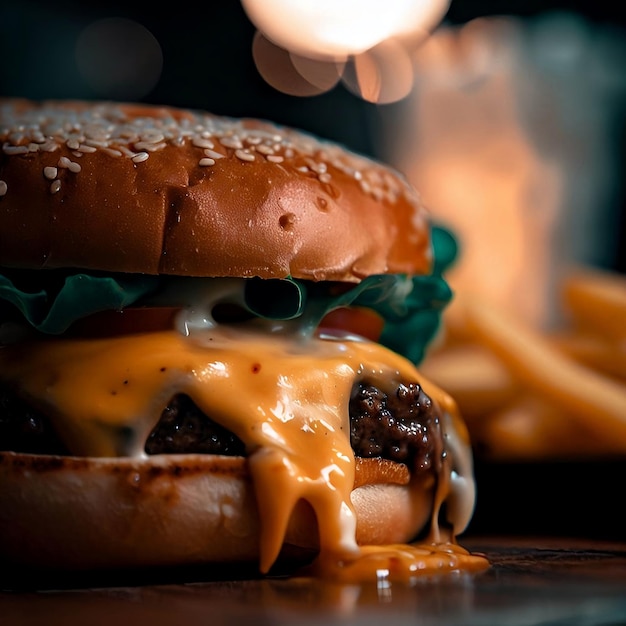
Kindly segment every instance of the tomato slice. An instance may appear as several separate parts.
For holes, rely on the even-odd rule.
[[[336,330],[340,330],[361,336],[372,341],[378,341],[382,332],[384,324],[384,319],[373,310],[361,307],[345,307],[336,309],[328,313],[322,320],[319,326],[321,329]]]
[[[72,336],[100,338],[139,333],[154,332],[173,328],[176,314],[180,309],[179,307],[130,307],[122,310],[112,310],[102,311],[76,321],[65,334]]]

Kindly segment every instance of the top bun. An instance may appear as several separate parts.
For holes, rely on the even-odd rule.
[[[18,99],[3,99],[0,108],[0,265],[27,268],[71,268],[155,274],[281,278],[291,275],[295,278],[357,282],[370,274],[395,273],[421,274],[430,271],[431,259],[428,216],[416,193],[396,171],[313,136],[258,120],[219,117],[204,112],[130,104],[50,101],[39,103]]]

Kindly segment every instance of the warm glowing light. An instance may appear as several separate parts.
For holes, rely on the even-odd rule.
[[[391,103],[402,99],[410,93],[413,85],[414,72],[410,52],[396,40],[389,40],[355,57],[347,67],[342,78],[343,82],[351,91],[365,100],[381,104]]]
[[[258,30],[253,45],[253,56],[260,74],[274,88],[290,95],[311,96],[332,89],[341,79],[352,92],[369,101],[381,103],[393,102],[405,97],[411,90],[413,83],[412,52],[429,34],[443,17],[449,5],[449,0],[322,0],[242,0],[242,5]]]
[[[242,4],[248,15],[257,28],[276,44],[292,52],[305,56],[330,60],[343,59],[347,56],[361,53],[390,38],[398,36],[406,36],[425,27],[430,28],[442,18],[449,4],[447,0],[242,0]]]
[[[277,90],[289,95],[300,96],[314,96],[329,90],[339,82],[340,74],[335,64],[302,58],[292,54],[268,40],[262,33],[257,32],[253,40],[252,53],[258,71],[265,81]]]
[[[562,208],[564,189],[564,167],[545,152],[529,132],[529,118],[518,97],[521,58],[519,34],[512,23],[502,20],[476,20],[461,28],[440,28],[414,54],[417,88],[407,100],[406,114],[387,135],[395,137],[391,160],[408,175],[436,219],[451,227],[460,243],[462,259],[447,276],[456,294],[478,293],[536,324],[545,322],[551,281],[550,268],[553,257],[553,237]],[[554,101],[542,111],[545,119],[557,114]]]
[[[461,246],[460,261],[448,276],[457,295],[472,292],[504,308],[534,326],[542,327],[557,322],[556,283],[568,263],[589,263],[605,257],[604,225],[610,219],[606,193],[620,176],[610,156],[610,123],[625,84],[623,40],[611,31],[592,31],[578,16],[561,14],[529,22],[508,18],[479,18],[459,27],[440,27],[413,52],[415,87],[393,119],[380,110],[385,127],[381,136],[388,142],[386,158],[410,178],[435,218],[453,227]]]

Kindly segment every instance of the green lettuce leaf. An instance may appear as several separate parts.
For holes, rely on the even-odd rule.
[[[49,334],[60,334],[66,331],[73,322],[94,313],[105,310],[119,310],[133,303],[155,289],[158,284],[158,277],[145,275],[133,275],[97,276],[81,273],[66,277],[57,293],[50,293],[43,289],[32,292],[20,290],[8,276],[0,275],[0,298],[13,304],[30,324],[41,332]]]

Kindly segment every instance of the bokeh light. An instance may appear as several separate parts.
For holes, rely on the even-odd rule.
[[[78,69],[86,83],[92,88],[98,97],[123,100],[139,100],[152,90],[160,78],[163,62],[161,47],[156,39],[144,26],[130,19],[114,18],[107,18],[92,22],[82,31],[76,43],[75,56]]]
[[[267,83],[280,92],[295,96],[314,96],[329,90],[339,82],[340,76],[337,66],[333,63],[310,59],[292,54],[268,40],[262,33],[257,32],[254,37],[252,48],[252,53],[258,72]]]
[[[347,67],[342,78],[343,83],[349,90],[367,101],[380,104],[385,104],[395,102],[404,98],[409,94],[413,86],[414,74],[412,59],[410,53],[399,41],[390,39],[363,53],[354,57]]]
[[[410,92],[413,83],[412,53],[428,36],[443,17],[450,4],[449,0],[344,0],[242,0],[243,7],[258,30],[253,49],[254,59],[260,74],[272,87],[287,94],[305,96],[315,95],[331,89],[341,80],[351,92],[368,101],[382,104],[400,100]]]

